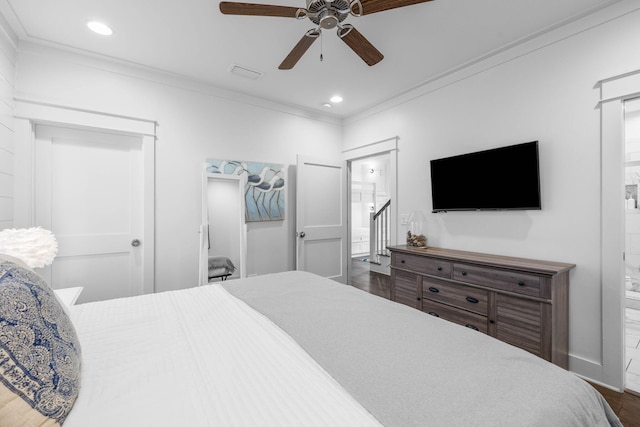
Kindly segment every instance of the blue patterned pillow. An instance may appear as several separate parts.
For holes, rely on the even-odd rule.
[[[77,397],[80,384],[80,347],[74,326],[45,281],[33,271],[20,267],[13,263],[0,261],[0,426],[45,425],[62,425]]]

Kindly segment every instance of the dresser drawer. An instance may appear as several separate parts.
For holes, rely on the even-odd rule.
[[[483,290],[463,285],[448,282],[432,278],[423,277],[423,298],[447,304],[480,314],[486,316],[488,312],[488,291]]]
[[[420,256],[396,252],[392,252],[392,265],[396,267],[410,270],[422,273],[441,277],[450,278],[451,274],[452,266],[450,262]]]
[[[484,333],[487,333],[487,317],[472,313],[436,302],[423,299],[422,304],[422,310],[428,314],[437,317],[453,322]]]
[[[540,277],[535,275],[496,269],[465,264],[455,263],[453,267],[453,278],[459,281],[481,285],[530,296],[541,297],[540,289],[541,285]]]
[[[420,309],[420,296],[421,290],[418,285],[419,276],[415,274],[407,272],[395,270],[392,270],[391,274],[392,276],[392,285],[391,292],[392,300],[409,306],[415,308]]]

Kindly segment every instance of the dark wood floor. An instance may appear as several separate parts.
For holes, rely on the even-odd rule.
[[[390,297],[390,277],[386,275],[370,271],[368,262],[364,262],[362,257],[352,259],[352,272],[351,281],[353,286],[373,294],[389,299]]]
[[[619,393],[598,385],[592,384],[605,398],[618,416],[624,427],[640,427],[640,395],[632,392]],[[352,285],[367,292],[390,299],[390,280],[389,276],[369,271],[369,263],[362,261],[362,258],[352,258]]]
[[[619,393],[598,385],[592,384],[605,398],[619,418],[624,427],[640,427],[640,395],[628,390],[623,393]]]

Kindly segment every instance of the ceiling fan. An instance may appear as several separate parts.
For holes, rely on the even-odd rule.
[[[383,59],[383,55],[359,32],[350,24],[341,24],[350,14],[356,17],[425,2],[433,0],[306,0],[307,8],[249,3],[231,2],[224,1],[220,2],[220,10],[223,14],[282,17],[300,19],[309,18],[317,27],[306,32],[302,38],[283,61],[278,68],[282,70],[292,69],[321,33],[322,29],[332,29],[337,27],[337,34],[362,60],[370,66],[375,65]]]

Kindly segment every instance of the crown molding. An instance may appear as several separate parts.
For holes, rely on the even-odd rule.
[[[49,43],[20,40],[18,46],[18,55],[31,55],[61,60],[83,67],[90,68],[135,79],[175,88],[225,100],[250,105],[255,107],[340,126],[342,125],[342,119],[332,116],[324,115],[315,111],[309,110],[242,93],[220,88],[210,84],[153,68],[64,46],[59,46]]]
[[[561,23],[550,27],[454,68],[427,80],[418,85],[408,89],[404,92],[368,109],[344,119],[345,126],[354,123],[426,95],[488,70],[499,66],[592,29],[629,14],[640,10],[640,4],[635,0],[619,0],[605,5],[596,7]]]

